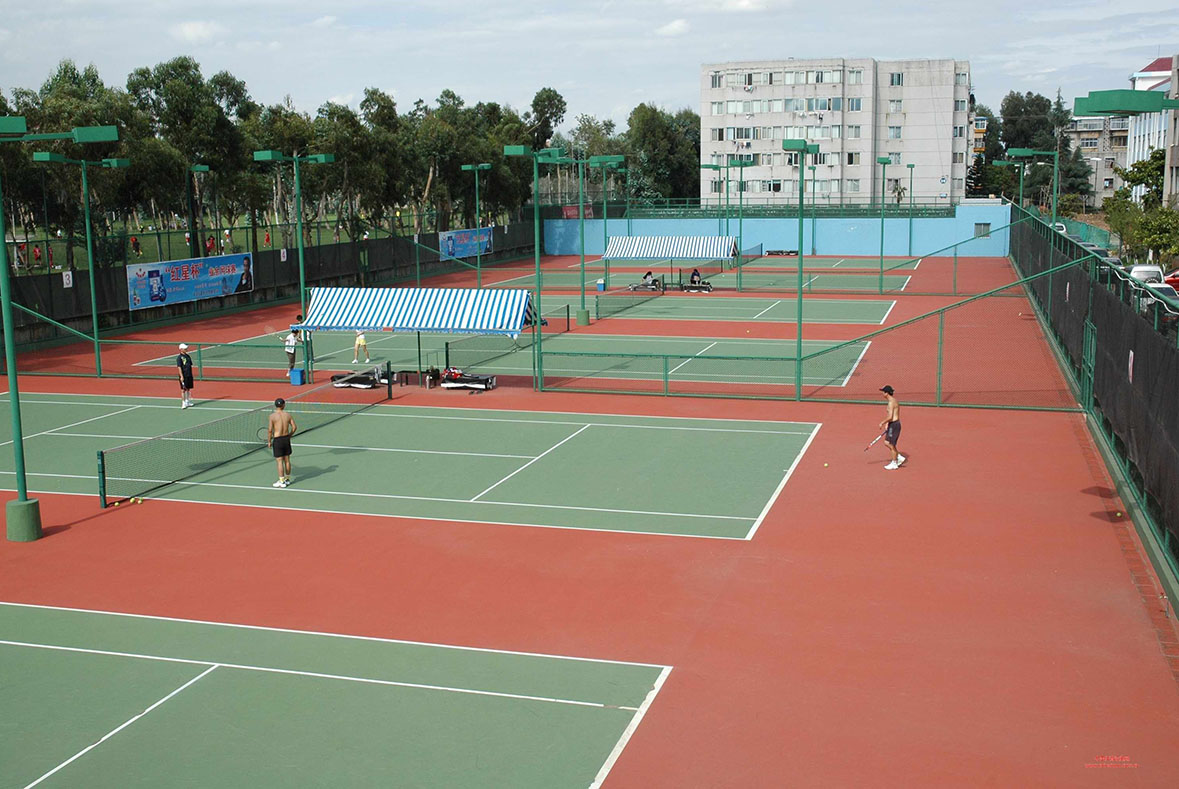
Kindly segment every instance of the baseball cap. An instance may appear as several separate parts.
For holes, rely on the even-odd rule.
[[[188,349],[188,345],[184,343],[180,343],[178,347],[179,347],[179,350],[186,350]]]
[[[884,385],[879,391],[883,392],[890,395],[894,394],[894,388],[889,385]]]

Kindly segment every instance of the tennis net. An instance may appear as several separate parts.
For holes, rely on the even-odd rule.
[[[512,353],[529,348],[534,344],[534,334],[529,326],[515,338],[508,335],[491,334],[483,335],[474,335],[450,342],[445,343],[445,365],[465,370],[474,369]],[[571,331],[570,308],[567,304],[541,314],[541,329],[547,334],[559,334]]]
[[[716,259],[715,260],[703,261],[694,264],[689,268],[683,268],[679,269],[679,283],[681,286],[690,282],[692,271],[697,269],[700,273],[702,278],[706,280],[711,276],[717,276],[725,272],[725,259]]]
[[[659,276],[656,280],[656,288],[650,289],[640,286],[635,289],[627,288],[608,292],[595,296],[595,318],[600,319],[613,316],[646,302],[650,301],[663,295],[665,291],[665,284],[663,278]]]
[[[99,495],[104,509],[110,503],[143,495],[228,463],[267,446],[268,419],[273,406],[269,404],[205,423],[98,452]],[[286,409],[296,419],[298,436],[367,409],[392,396],[392,374],[387,362],[385,366],[334,376],[332,381],[286,398]]]
[[[764,244],[759,244],[748,249],[741,251],[739,265],[744,266],[754,263],[764,257]]]

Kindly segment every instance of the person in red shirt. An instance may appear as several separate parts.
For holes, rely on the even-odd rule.
[[[37,266],[40,264],[42,257],[41,247],[36,245],[35,245],[33,249],[33,254],[34,262]]]
[[[267,247],[271,247],[271,239],[269,230],[266,230],[265,234],[264,243]]]
[[[216,243],[213,236],[211,234],[207,240],[205,245],[206,249],[206,255],[211,257],[214,253],[216,248]]]

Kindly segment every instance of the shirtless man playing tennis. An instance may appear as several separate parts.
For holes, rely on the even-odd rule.
[[[887,407],[886,418],[880,422],[879,427],[884,431],[884,440],[891,453],[891,461],[885,466],[885,470],[894,470],[900,467],[905,461],[906,457],[898,452],[897,445],[901,431],[900,412],[900,405],[894,394],[894,390],[889,384],[879,389],[885,396]]]
[[[275,400],[275,409],[269,417],[268,426],[268,446],[271,447],[277,464],[278,480],[272,487],[285,488],[291,484],[291,469],[290,456],[292,452],[290,437],[296,432],[297,426],[293,417],[285,409],[285,400],[280,397]]]

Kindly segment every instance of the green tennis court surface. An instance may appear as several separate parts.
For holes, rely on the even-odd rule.
[[[881,275],[867,272],[852,274],[808,274],[804,272],[803,290],[879,292]],[[798,286],[797,268],[793,269],[772,270],[744,268],[741,273],[741,285],[743,289],[769,289],[795,291]],[[735,289],[738,283],[736,271],[727,271],[722,274],[710,275],[707,279],[715,287]],[[907,275],[896,275],[884,274],[883,279],[883,288],[885,292],[900,291],[905,289],[911,277]]]
[[[588,786],[603,781],[671,671],[669,667],[87,611],[0,602],[0,710],[0,764],[6,786],[111,786]]]
[[[783,299],[727,297],[716,294],[669,294],[636,305],[617,314],[617,318],[694,321],[793,322],[797,320],[797,299]],[[803,311],[803,323],[863,324],[882,325],[897,302],[890,300],[845,299],[804,298]],[[558,304],[569,303],[574,310],[579,307],[579,300],[545,296],[542,303],[546,310]],[[595,293],[587,293],[587,303],[592,315]]]
[[[821,268],[879,271],[881,259],[866,257],[817,256],[803,255],[803,269],[823,269]],[[744,266],[757,269],[776,269],[781,268],[797,271],[798,256],[766,256],[766,257],[745,260]],[[886,257],[884,259],[884,271],[897,270],[916,270],[923,260],[919,258],[895,257]],[[690,270],[690,266],[683,266],[686,270]]]
[[[815,424],[716,419],[689,419],[565,413],[494,411],[378,405],[294,439],[292,487],[272,489],[277,470],[262,441],[258,451],[151,493],[143,506],[153,506],[150,498],[369,515],[750,540],[819,427]],[[21,397],[29,486],[34,490],[92,495],[98,509],[96,452],[260,406],[255,402],[205,401],[185,411],[172,399],[82,395],[27,394]],[[13,486],[12,457],[0,457],[0,485]],[[686,480],[710,479],[711,485],[645,484],[643,480]],[[6,412],[0,437],[9,438]],[[142,478],[152,480],[150,467],[142,469]],[[5,396],[0,411],[9,411]]]
[[[633,380],[660,380],[666,375],[671,381],[778,386],[792,386],[795,382],[795,365],[793,361],[797,348],[795,340],[776,340],[585,334],[567,334],[544,339],[544,375],[562,377],[588,375]],[[870,341],[858,342],[804,340],[802,344],[804,356],[831,348],[837,349],[805,364],[803,384],[844,387],[870,346]],[[516,352],[478,365],[477,372],[500,375],[532,375],[531,354]]]

